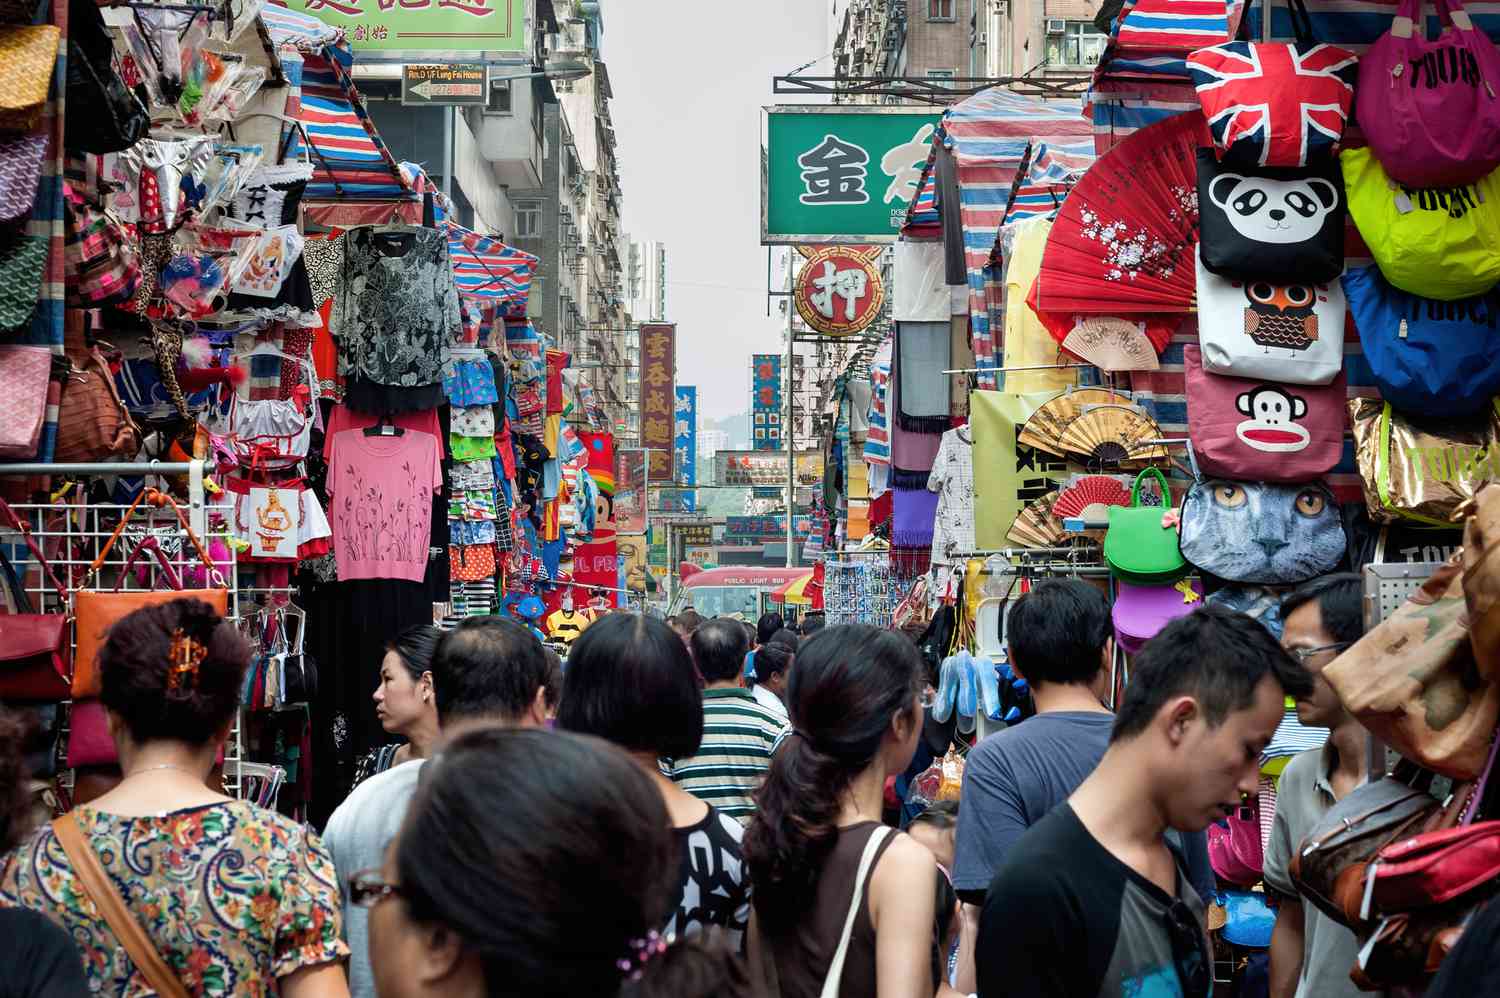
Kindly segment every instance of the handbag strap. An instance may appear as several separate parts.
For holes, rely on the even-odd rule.
[[[1160,486],[1163,510],[1170,505],[1170,493],[1167,479],[1160,469],[1153,466],[1144,469],[1137,475],[1131,490],[1131,508],[1141,507],[1139,496],[1142,480],[1149,476],[1154,477]]]
[[[139,542],[131,552],[122,568],[116,588],[118,590],[137,561],[147,553],[152,554],[166,578],[168,586],[171,590],[180,591],[184,588],[180,577],[169,562],[161,548],[158,539],[152,535],[148,535]]]
[[[25,540],[33,556],[41,567],[47,580],[52,584],[60,600],[66,605],[68,598],[68,591],[59,580],[25,522],[21,520],[4,499],[0,496],[0,524],[19,532]]]
[[[864,889],[871,869],[882,844],[893,831],[889,826],[881,825],[871,835],[862,853],[855,880],[852,898],[845,921],[840,941],[828,970],[821,993],[821,998],[838,998],[843,969],[854,926],[864,895]]]
[[[1491,744],[1485,767],[1473,788],[1472,793],[1465,807],[1459,820],[1460,825],[1466,826],[1472,823],[1483,800],[1486,792],[1488,782],[1492,775],[1495,764],[1497,752],[1500,748],[1500,731],[1491,737]]]
[[[0,577],[8,587],[13,595],[16,613],[29,615],[35,613],[29,595],[25,590],[19,575],[2,548],[0,548]]]
[[[91,900],[150,987],[162,998],[190,998],[187,989],[167,965],[106,874],[95,852],[88,842],[76,811],[54,819],[51,826],[84,892]]]
[[[1313,32],[1311,19],[1305,4],[1305,0],[1288,0],[1288,12],[1297,43],[1302,46],[1309,47],[1316,44],[1316,38]]]
[[[208,572],[210,580],[218,579],[222,585],[222,578],[216,565],[193,530],[181,508],[173,497],[155,488],[147,488],[135,499],[122,516],[120,522],[88,569],[85,577],[92,576],[100,570],[108,555],[128,524],[131,517],[143,501],[157,508],[170,506],[175,514],[182,529]]]

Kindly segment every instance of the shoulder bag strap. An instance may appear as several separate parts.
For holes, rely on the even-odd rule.
[[[54,820],[51,825],[85,893],[92,901],[136,967],[161,998],[189,998],[189,993],[178,977],[171,971],[139,923],[129,911],[123,899],[110,881],[88,841],[75,813],[68,813]]]
[[[869,874],[881,845],[893,830],[889,826],[881,825],[872,834],[862,854],[855,880],[853,894],[839,944],[836,950],[821,992],[821,998],[837,998],[840,989],[842,973],[854,925],[864,897],[864,890]]]

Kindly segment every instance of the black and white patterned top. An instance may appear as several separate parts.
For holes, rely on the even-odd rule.
[[[414,387],[442,384],[442,369],[461,330],[458,296],[451,269],[446,235],[439,230],[414,226],[360,227],[344,233],[342,275],[328,328],[338,347],[340,374],[387,386]]]
[[[743,825],[711,806],[705,818],[695,825],[672,829],[681,850],[682,888],[663,930],[664,934],[684,938],[698,936],[711,926],[724,931],[727,944],[737,951],[750,916],[750,880],[741,849]]]

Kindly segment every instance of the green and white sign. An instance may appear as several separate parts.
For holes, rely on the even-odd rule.
[[[762,180],[762,244],[894,242],[915,196],[941,114],[928,108],[820,105],[767,107],[766,148]]]
[[[288,5],[345,30],[347,38],[356,50],[381,51],[528,52],[529,48],[526,26],[526,0],[288,0]]]

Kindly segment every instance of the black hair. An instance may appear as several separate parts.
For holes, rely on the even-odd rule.
[[[773,634],[769,640],[762,644],[782,644],[786,646],[794,652],[799,647],[801,639],[795,631],[784,628]]]
[[[689,635],[702,625],[704,619],[693,607],[688,607],[679,613],[676,618],[675,627],[683,634]]]
[[[434,653],[443,632],[433,625],[423,624],[408,628],[386,643],[386,651],[395,653],[413,681],[419,680],[423,674],[431,670]]]
[[[409,914],[418,924],[446,926],[482,964],[487,994],[524,994],[547,998],[623,994],[645,998],[674,995],[677,976],[698,977],[700,967],[672,950],[622,971],[617,962],[634,958],[632,943],[663,925],[680,878],[680,861],[663,798],[648,775],[618,750],[597,738],[531,729],[480,728],[454,739],[427,767],[395,846],[396,873]],[[643,974],[638,982],[627,979],[637,965]]]
[[[744,836],[743,853],[755,887],[752,900],[763,926],[793,928],[811,904],[821,869],[837,838],[841,798],[853,779],[873,763],[895,716],[915,709],[923,672],[922,661],[911,641],[899,634],[862,624],[828,628],[808,640],[799,650],[786,695],[794,732],[777,752],[756,797],[757,810]]]
[[[783,629],[785,625],[783,618],[779,613],[770,612],[761,616],[756,626],[756,644],[764,645],[770,640],[771,636]]]
[[[1197,700],[1208,724],[1216,728],[1232,713],[1250,707],[1254,702],[1256,689],[1264,678],[1271,677],[1285,695],[1301,698],[1311,693],[1312,680],[1263,625],[1246,614],[1209,604],[1173,621],[1146,643],[1134,659],[1132,674],[1118,709],[1110,742],[1131,739],[1146,730],[1162,706],[1176,696],[1191,695]]]
[[[218,737],[229,724],[239,705],[243,680],[253,654],[250,646],[237,630],[203,600],[185,597],[135,610],[112,625],[98,657],[102,703],[120,717],[133,740],[141,745],[155,740],[177,740],[199,747]],[[197,663],[190,673],[174,673],[173,650],[175,634],[179,650],[193,655]]]
[[[544,685],[544,703],[549,711],[555,711],[559,706],[564,678],[562,659],[555,649],[548,645],[542,645],[547,664],[547,673]]]
[[[1364,635],[1363,586],[1361,576],[1355,573],[1335,573],[1318,578],[1304,584],[1283,598],[1280,609],[1283,622],[1292,613],[1307,604],[1316,601],[1324,628],[1337,642],[1353,644]]]
[[[28,789],[29,776],[25,763],[24,749],[30,725],[21,713],[0,708],[0,855],[9,853],[30,830],[30,808],[31,798]]]
[[[768,642],[756,651],[754,660],[757,684],[764,683],[774,675],[785,672],[790,665],[797,649],[780,642]]]
[[[520,719],[536,700],[537,692],[547,683],[548,667],[543,647],[529,629],[513,621],[492,615],[465,619],[440,639],[432,663],[437,711],[440,723],[445,726],[454,721],[482,717],[498,717],[510,720]]]
[[[728,618],[715,618],[706,622],[693,631],[690,641],[692,657],[706,682],[720,682],[734,679],[742,674],[749,643],[745,630],[740,623]]]
[[[675,759],[696,756],[701,743],[704,724],[701,694],[693,664],[680,638],[661,622],[642,614],[616,613],[594,623],[571,646],[557,722],[560,729],[595,735],[632,751],[650,751],[663,758]]]
[[[823,613],[814,611],[803,616],[800,626],[800,634],[805,638],[811,636],[825,627],[825,618]]]
[[[1101,653],[1112,633],[1111,611],[1107,600],[1097,587],[1078,579],[1052,579],[1041,582],[1019,598],[1009,612],[1006,630],[1012,662],[1032,684],[1087,684],[1097,676],[1104,664]]]
[[[940,831],[949,831],[956,828],[959,811],[959,800],[939,800],[931,803],[919,814],[911,820],[911,825],[922,824],[928,824]]]

